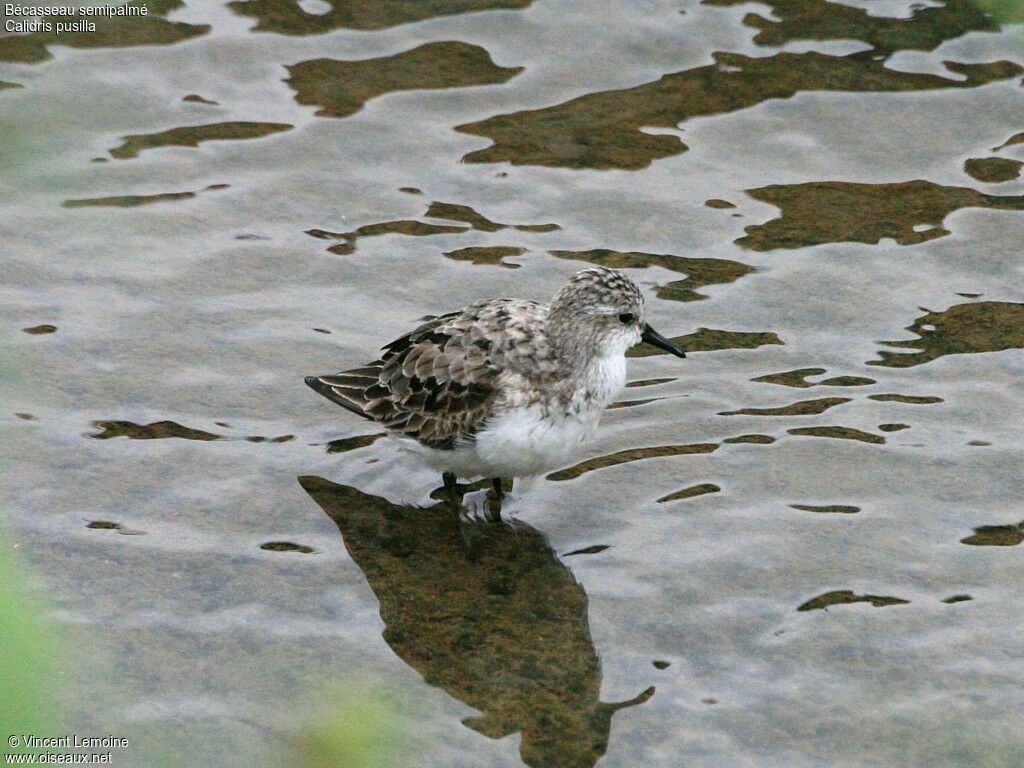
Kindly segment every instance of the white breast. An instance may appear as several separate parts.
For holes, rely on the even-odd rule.
[[[437,470],[453,472],[461,478],[486,477],[516,477],[540,474],[567,464],[577,446],[594,435],[601,414],[621,390],[625,383],[626,367],[624,355],[597,359],[579,383],[567,405],[564,400],[538,403],[534,398],[515,399],[508,409],[492,418],[472,443],[445,451],[426,448],[411,440],[402,440],[404,444]]]
[[[578,446],[596,433],[600,415],[624,386],[626,370],[624,356],[619,355],[596,361],[567,406],[563,403],[546,407],[540,404],[513,409],[494,419],[476,438],[476,455],[490,470],[490,474],[503,477],[538,474],[564,465]]]

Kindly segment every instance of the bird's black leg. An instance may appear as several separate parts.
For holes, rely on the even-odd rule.
[[[443,485],[449,501],[455,511],[459,512],[459,499],[457,495],[457,479],[455,474],[451,472],[444,472],[442,475]]]
[[[504,493],[502,485],[502,479],[498,477],[494,477],[491,482],[494,494],[497,499],[500,499],[504,497]]]

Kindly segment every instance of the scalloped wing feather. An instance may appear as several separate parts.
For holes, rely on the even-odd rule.
[[[529,301],[505,299],[478,303],[459,311],[432,319],[382,348],[382,358],[359,368],[331,375],[306,378],[307,384],[332,401],[361,416],[380,423],[391,432],[414,439],[431,448],[452,449],[457,443],[472,439],[493,414],[496,407],[508,400],[505,385],[512,377],[540,382],[554,370],[554,361],[543,330],[548,307]]]

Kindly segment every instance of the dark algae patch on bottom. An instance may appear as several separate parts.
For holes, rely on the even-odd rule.
[[[582,555],[596,554],[604,551],[610,548],[610,545],[591,545],[562,554],[563,557]]]
[[[676,380],[675,378],[653,378],[651,379],[646,379],[629,382],[625,385],[628,388],[635,388],[659,385],[665,383],[669,383]]]
[[[369,446],[385,436],[385,433],[375,433],[377,434],[363,435],[333,440],[327,443],[327,452],[331,454],[347,452],[353,450]]]
[[[770,444],[775,442],[777,439],[769,435],[759,434],[746,434],[730,438],[724,439],[722,443],[729,444]]]
[[[150,149],[175,146],[180,147],[196,147],[201,143],[207,141],[240,140],[261,138],[272,134],[291,130],[294,126],[290,124],[253,122],[225,122],[176,128],[151,134],[125,135],[121,145],[110,150],[111,156],[117,159],[127,159],[137,157],[140,152]]]
[[[157,203],[195,198],[200,193],[193,191],[184,191],[182,192],[163,193],[148,195],[128,195],[65,200],[61,206],[66,208],[99,207],[119,207],[123,208],[136,207]],[[228,188],[227,184],[215,184],[207,187],[200,191],[213,191]]]
[[[90,521],[85,527],[94,530],[112,530],[119,534],[128,536],[139,535],[144,535],[144,531],[137,530],[129,528],[118,522],[103,520]]]
[[[658,499],[658,503],[662,503],[692,498],[703,495],[711,494],[720,492],[721,488],[717,485],[709,483],[704,483],[686,488]]]
[[[495,265],[511,269],[518,269],[520,265],[503,261],[505,257],[519,256],[527,252],[525,248],[509,246],[481,246],[477,247],[468,247],[443,253],[445,257],[457,261],[463,261],[478,265]]]
[[[984,12],[984,6],[965,0],[948,0],[943,5],[931,6],[916,4],[910,6],[911,12],[904,17],[876,16],[863,8],[850,5],[826,4],[820,0],[769,0],[765,3],[773,13],[770,19],[760,13],[748,13],[743,20],[744,26],[758,30],[753,41],[760,46],[781,46],[793,40],[815,40],[820,41],[842,39],[863,41],[873,48],[873,53],[886,55],[900,49],[931,51],[946,40],[959,37],[971,31],[994,31],[999,27],[992,15]],[[728,7],[744,4],[745,0],[703,0],[706,5]]]
[[[259,436],[225,436],[198,429],[188,427],[169,420],[164,420],[147,424],[142,424],[121,420],[99,420],[92,423],[101,432],[85,435],[94,439],[109,439],[122,437],[138,440],[173,439],[182,439],[209,442],[220,440],[241,439],[251,443],[268,443],[275,444],[286,443],[294,440],[294,435],[284,435],[273,437]],[[221,426],[227,426],[222,422],[216,422]]]
[[[895,393],[887,393],[885,394],[879,394],[869,395],[867,399],[883,402],[897,402],[907,404],[935,404],[944,402],[943,398],[932,396],[906,395]]]
[[[675,337],[670,340],[684,352],[700,352],[733,349],[753,349],[767,345],[784,345],[783,341],[773,332],[746,332],[699,328],[695,333]],[[642,344],[629,350],[626,356],[633,358],[669,354],[648,344]]]
[[[974,534],[961,539],[961,543],[974,546],[1015,546],[1024,542],[1024,522],[1014,525],[987,525],[974,528]]]
[[[842,505],[817,505],[795,504],[788,505],[793,509],[818,513],[835,514],[854,514],[860,512],[860,508],[856,506]]]
[[[911,601],[895,597],[866,594],[858,595],[851,590],[837,590],[824,593],[805,602],[798,607],[797,611],[808,611],[826,609],[832,606],[865,602],[875,607],[882,607],[896,605],[907,604]]]
[[[429,206],[423,217],[449,221],[457,224],[439,224],[409,219],[372,223],[347,232],[333,232],[317,228],[306,230],[306,234],[321,239],[343,241],[327,249],[331,253],[346,255],[353,253],[360,238],[394,234],[417,237],[444,234],[457,234],[472,231],[495,232],[508,229],[530,232],[551,232],[560,229],[559,225],[551,223],[535,224],[507,224],[494,221],[467,205],[433,201]]]
[[[27,327],[22,329],[24,333],[31,335],[45,335],[54,333],[58,330],[57,326],[50,324],[42,324],[37,326]]]
[[[796,428],[787,430],[789,434],[799,436],[809,436],[840,439],[854,440],[867,443],[882,444],[886,442],[884,437],[852,428],[840,426],[820,426],[816,427]]]
[[[974,600],[972,596],[967,594],[956,594],[949,597],[942,599],[941,602],[948,604],[952,604]]]
[[[560,230],[560,225],[552,223],[530,224],[508,224],[494,221],[467,205],[433,201],[429,206],[424,216],[430,218],[435,218],[467,224],[474,230],[489,232],[495,232],[510,229],[527,232],[540,233],[547,233]]]
[[[902,348],[917,348],[912,352],[879,351],[880,360],[867,362],[871,365],[902,368],[924,364],[947,355],[984,353],[1024,347],[1024,303],[987,301],[956,305],[940,312],[929,311],[905,329],[921,337],[915,340],[881,342],[888,346]]]
[[[458,131],[492,140],[491,146],[465,154],[465,162],[509,162],[515,165],[537,165],[579,169],[643,169],[655,160],[679,154],[689,149],[678,136],[644,132],[643,128],[675,128],[688,119],[734,112],[772,100],[787,99],[805,91],[872,92],[906,92],[948,88],[970,88],[1019,75],[1022,67],[1009,61],[974,64],[946,63],[952,77],[896,71],[868,51],[845,56],[834,56],[816,52],[796,53],[784,52],[769,56],[751,56],[721,51],[712,53],[713,63],[663,75],[659,79],[633,87],[586,94],[553,106],[495,115],[482,120],[455,126]],[[824,8],[814,8],[816,14],[828,13]]]
[[[917,244],[950,234],[941,225],[948,214],[963,208],[983,208],[1007,210],[1024,210],[1024,196],[1002,196],[988,195],[968,187],[948,187],[921,180],[888,184],[870,184],[830,181],[811,182],[789,185],[776,185],[747,190],[752,197],[780,208],[781,216],[765,223],[746,227],[746,235],[734,242],[743,247],[758,251],[793,248],[841,242],[879,243],[882,238],[892,238],[901,245]]]
[[[827,373],[825,368],[810,367],[771,374],[762,375],[751,379],[752,382],[772,384],[796,388],[807,388],[815,385],[806,378]]]
[[[451,234],[469,231],[466,227],[425,223],[414,220],[396,220],[365,225],[349,232],[337,233],[319,229],[306,230],[306,233],[319,239],[340,240],[341,242],[328,248],[328,252],[340,255],[349,255],[355,251],[358,239],[365,237],[372,237],[393,234],[416,237],[444,234]]]
[[[967,174],[980,181],[987,183],[1001,183],[1013,180],[1019,177],[1024,162],[1006,158],[990,157],[988,158],[976,158],[968,159],[964,164],[964,169]]]
[[[429,43],[389,56],[356,60],[340,60],[321,58],[304,61],[286,67],[290,76],[285,82],[295,91],[295,99],[300,104],[321,107],[315,114],[324,117],[341,118],[357,113],[368,100],[387,93],[410,90],[443,89],[504,83],[522,71],[522,67],[505,68],[496,65],[487,50],[479,46],[457,41],[442,41]]]
[[[608,410],[636,407],[644,405],[664,399],[665,398],[648,398],[642,399],[621,401],[615,402],[608,406]]]
[[[876,383],[874,379],[863,377],[847,375],[834,377],[817,382],[809,382],[808,378],[826,373],[826,368],[810,367],[756,377],[750,381],[761,383],[766,383],[796,388],[806,388],[817,386],[849,387],[866,386]]]
[[[697,444],[662,446],[644,448],[629,449],[582,462],[566,469],[560,470],[548,475],[547,479],[557,481],[573,479],[595,470],[645,459],[696,454],[706,454],[714,452],[719,446],[713,443],[701,443]]]
[[[785,416],[818,415],[835,406],[851,402],[851,398],[822,398],[797,402],[787,406],[771,408],[744,408],[732,411],[721,412],[717,415],[727,416],[738,415]]]
[[[260,544],[259,548],[263,550],[278,552],[293,552],[305,554],[310,554],[316,551],[314,548],[304,545],[286,541],[273,541]]]
[[[87,435],[95,439],[110,439],[120,437],[142,440],[178,438],[182,439],[204,441],[221,440],[221,436],[208,432],[183,426],[175,422],[167,420],[146,424],[139,424],[127,421],[102,420],[93,422],[93,425],[101,430],[99,433]]]

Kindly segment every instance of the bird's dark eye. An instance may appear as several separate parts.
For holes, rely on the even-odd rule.
[[[623,313],[618,315],[618,319],[624,324],[629,324],[633,322],[637,317],[632,313]]]

